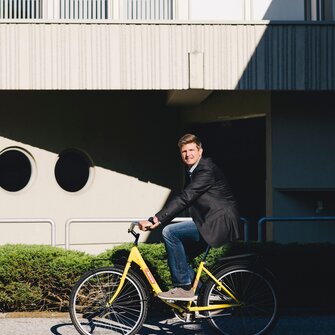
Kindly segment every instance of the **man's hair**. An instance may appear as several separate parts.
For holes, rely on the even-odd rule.
[[[193,134],[185,134],[179,139],[178,144],[179,149],[181,149],[182,146],[186,144],[193,143],[197,144],[196,145],[199,149],[203,147],[202,146],[201,142],[197,136]]]

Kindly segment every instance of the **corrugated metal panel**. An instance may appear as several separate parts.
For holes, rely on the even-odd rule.
[[[277,89],[281,90],[320,89],[335,89],[335,25],[329,24],[202,24],[98,24],[80,23],[76,24],[42,23],[28,24],[0,23],[0,89],[190,89],[190,76],[199,89],[203,80],[203,89]],[[197,54],[204,60],[190,62]]]

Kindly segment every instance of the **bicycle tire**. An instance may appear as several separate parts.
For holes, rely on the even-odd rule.
[[[210,311],[205,311],[206,320],[213,330],[224,335],[255,335],[266,334],[272,330],[276,322],[278,305],[276,294],[271,282],[263,272],[246,265],[232,265],[218,271],[214,276],[221,282],[236,296],[241,304],[237,307],[233,307],[225,309]],[[214,304],[233,303],[234,301],[223,292],[213,280],[209,280],[205,285],[199,297],[199,305],[206,306]]]
[[[76,283],[73,288],[70,297],[69,310],[71,319],[74,326],[81,335],[89,335],[94,333],[96,335],[109,335],[113,334],[132,335],[136,333],[141,327],[146,318],[148,309],[147,298],[147,294],[144,283],[140,277],[130,269],[128,273],[123,288],[110,307],[106,305],[116,290],[120,281],[123,271],[123,267],[116,266],[114,267],[105,267],[92,270],[83,275]]]

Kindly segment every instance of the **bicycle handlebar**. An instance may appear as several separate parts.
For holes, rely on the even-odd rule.
[[[139,221],[133,221],[133,223],[132,221],[128,230],[128,234],[129,233],[135,232],[134,231],[135,226],[137,226],[139,225]],[[151,226],[147,226],[147,230],[151,230]]]
[[[138,226],[139,225],[139,221],[133,221],[133,223],[132,221],[128,230],[128,233],[132,234],[135,238],[134,244],[137,245],[140,235],[140,233],[136,233],[134,230],[135,226]],[[151,230],[150,227],[147,227],[150,229],[145,229],[147,230]]]
[[[133,223],[132,221],[128,230],[128,233],[132,233],[130,232],[134,231],[135,226],[138,226],[139,222],[140,221],[133,221]]]

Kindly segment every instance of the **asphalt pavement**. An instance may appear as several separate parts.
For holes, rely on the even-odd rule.
[[[56,314],[58,315],[49,314],[48,316],[35,314],[29,315],[29,313],[24,315],[16,314],[0,314],[0,335],[22,335],[26,334],[33,335],[78,335],[78,334],[71,322],[68,314]],[[271,334],[274,335],[335,335],[335,314],[313,314],[289,313],[280,317],[278,322]],[[139,334],[146,335],[166,335],[170,334],[177,335],[203,335],[212,334],[212,332],[205,322],[198,324],[188,324],[182,323],[171,315],[164,315],[160,318],[157,316],[147,319]]]

